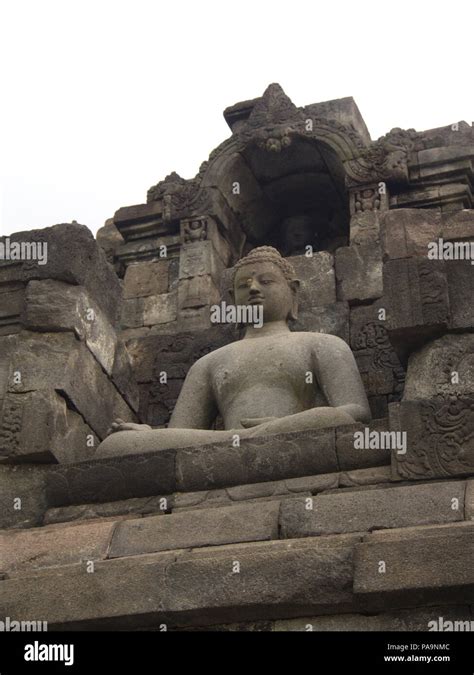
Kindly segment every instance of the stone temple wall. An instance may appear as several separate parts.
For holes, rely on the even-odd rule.
[[[48,265],[15,261],[0,263],[0,616],[47,620],[52,628],[289,630],[427,630],[428,621],[474,619],[474,268],[470,260],[428,257],[432,242],[474,244],[473,172],[474,132],[465,122],[423,132],[395,129],[374,143],[352,98],[296,107],[275,84],[258,99],[237,104],[224,112],[233,135],[213,152],[192,181],[172,174],[149,190],[146,204],[120,208],[94,239],[86,227],[71,223],[11,236],[12,241],[47,241]],[[302,282],[298,317],[291,329],[338,334],[354,352],[374,417],[369,424],[243,440],[238,448],[222,444],[112,459],[94,459],[96,449],[114,418],[166,426],[189,367],[201,356],[240,337],[237,327],[211,324],[210,306],[229,298],[231,267],[252,247],[269,244],[288,256]],[[356,432],[407,432],[407,452],[354,444]],[[303,215],[313,228],[300,247],[295,220]]]

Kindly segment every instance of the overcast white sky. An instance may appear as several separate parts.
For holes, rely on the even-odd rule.
[[[240,0],[171,0],[164,2],[141,0],[0,0],[0,63],[1,85],[0,120],[0,235],[75,220],[95,231],[121,206],[146,202],[146,190],[173,170],[188,178],[194,176],[212,149],[231,134],[221,114],[224,108],[238,101],[261,95],[269,83],[278,81],[297,106],[353,95],[374,140],[395,126],[422,130],[474,118],[472,75],[473,0],[442,2],[435,0],[399,0],[390,4],[376,1]]]

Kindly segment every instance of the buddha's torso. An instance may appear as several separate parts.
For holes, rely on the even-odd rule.
[[[212,353],[207,356],[212,390],[226,429],[241,428],[241,418],[283,417],[320,405],[327,405],[315,376],[315,342],[318,334],[297,332],[274,336],[245,339],[226,346]]]

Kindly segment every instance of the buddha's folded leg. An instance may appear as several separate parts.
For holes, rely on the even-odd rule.
[[[245,430],[246,437],[253,437],[263,435],[280,433],[322,429],[354,424],[355,422],[354,418],[346,412],[340,408],[328,407],[317,407],[284,417],[272,420]]]
[[[163,450],[195,446],[227,441],[232,442],[235,434],[248,435],[246,430],[231,430],[221,431],[194,429],[164,428],[140,431],[121,431],[110,434],[98,447],[95,458],[119,456],[147,453]]]

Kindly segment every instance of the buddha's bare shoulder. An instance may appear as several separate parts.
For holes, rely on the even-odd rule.
[[[317,353],[328,353],[336,355],[351,352],[349,345],[341,338],[337,336],[325,333],[307,332],[292,332],[291,336],[299,336],[297,338],[311,346]]]

